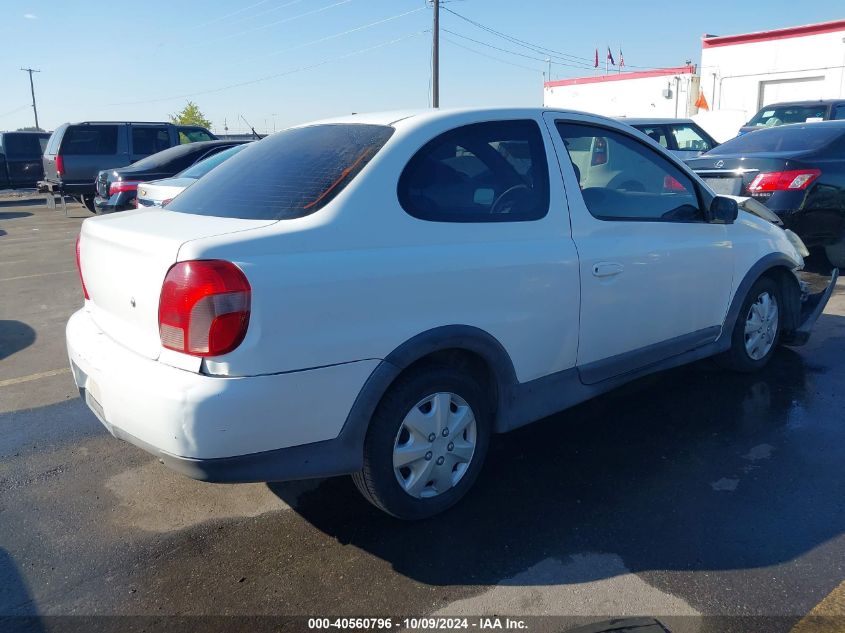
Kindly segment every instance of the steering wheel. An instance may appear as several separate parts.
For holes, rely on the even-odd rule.
[[[509,201],[508,197],[513,198],[515,194],[519,193],[520,191],[524,191],[530,194],[530,189],[524,184],[519,184],[506,189],[503,193],[498,196],[491,206],[490,211],[491,214],[507,213],[508,212],[507,208],[501,208],[505,207],[505,203]],[[510,202],[514,202],[512,199]]]

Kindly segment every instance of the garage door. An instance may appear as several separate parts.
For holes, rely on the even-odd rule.
[[[758,109],[770,104],[782,102],[819,99],[823,98],[823,76],[794,79],[760,81]]]

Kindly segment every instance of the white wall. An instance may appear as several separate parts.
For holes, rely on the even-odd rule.
[[[701,87],[712,110],[734,110],[743,112],[746,121],[764,105],[779,101],[822,99],[845,97],[845,21],[841,29],[831,32],[776,39],[765,39],[718,46],[708,46],[708,37],[704,41],[700,67]],[[769,32],[776,35],[779,31]]]
[[[601,75],[596,78],[589,78],[546,83],[544,90],[544,106],[589,112],[609,116],[648,117],[688,117],[689,86],[693,73],[688,71],[654,76],[643,76],[651,73],[628,73]],[[667,99],[662,93],[667,89],[671,89],[671,97]]]

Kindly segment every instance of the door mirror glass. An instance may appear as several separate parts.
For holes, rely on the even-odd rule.
[[[734,199],[723,196],[717,196],[713,198],[710,207],[710,214],[711,222],[726,224],[731,224],[738,218],[738,204]]]

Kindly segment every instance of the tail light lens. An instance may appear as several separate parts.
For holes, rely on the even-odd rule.
[[[57,175],[60,176],[64,173],[63,157],[60,155],[56,155],[55,160],[55,164]]]
[[[667,174],[664,176],[663,187],[664,192],[669,193],[682,193],[687,191],[685,186],[675,178]]]
[[[821,175],[820,169],[803,169],[801,170],[790,170],[786,171],[762,173],[757,175],[748,187],[749,192],[756,193],[791,190],[804,190]]]
[[[603,137],[596,137],[592,152],[591,161],[592,166],[602,165],[608,163],[607,142]]]
[[[77,237],[76,244],[76,263],[79,275],[84,297],[86,300],[90,299],[84,280],[81,267],[80,250],[80,241],[81,235]]]
[[[162,345],[166,348],[196,356],[205,357],[223,355],[237,348],[246,335],[250,315],[251,289],[246,277],[239,268],[230,262],[218,260],[199,260],[175,263],[169,270],[162,286],[159,308],[159,328]]]
[[[119,181],[114,181],[109,184],[109,194],[110,196],[120,192],[137,191],[139,181],[129,181],[117,180]]]

